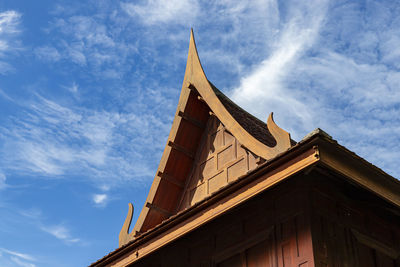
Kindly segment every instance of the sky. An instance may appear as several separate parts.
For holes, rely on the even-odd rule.
[[[145,201],[165,145],[176,108],[184,74],[191,27],[193,27],[200,59],[208,79],[238,104],[263,121],[273,111],[276,123],[298,141],[318,126],[340,143],[396,178],[400,177],[400,25],[400,1],[258,0],[250,1],[150,0],[146,1],[114,0],[77,1],[73,0],[0,0],[0,267],[83,266],[90,264],[118,247],[118,235],[127,214],[129,201],[135,205],[135,221]]]

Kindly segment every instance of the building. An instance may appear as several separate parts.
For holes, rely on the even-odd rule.
[[[184,81],[177,109],[167,143],[147,199],[132,232],[128,233],[134,209],[130,204],[128,215],[119,236],[119,248],[90,266],[254,266],[304,267],[319,266],[400,267],[400,182],[339,144],[320,129],[315,130],[299,142],[293,141],[288,133],[277,126],[270,115],[266,124],[244,111],[225,96],[206,78],[197,53],[192,32]]]

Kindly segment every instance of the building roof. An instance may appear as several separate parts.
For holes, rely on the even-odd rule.
[[[124,263],[131,263],[215,218],[230,209],[304,170],[318,166],[331,170],[348,182],[361,187],[377,195],[395,207],[400,207],[400,182],[339,144],[319,128],[297,143],[290,139],[290,135],[275,124],[271,113],[266,124],[245,111],[234,103],[206,79],[197,52],[192,31],[191,33],[187,65],[179,102],[166,146],[145,204],[132,232],[128,233],[133,213],[133,206],[129,204],[129,211],[119,237],[119,248],[91,265],[94,266],[103,266],[125,255]],[[183,209],[181,204],[202,145],[212,116],[224,126],[224,130],[230,133],[247,151],[260,159],[257,165],[233,181],[223,185],[216,191]]]
[[[193,163],[208,121],[210,116],[215,116],[238,141],[244,147],[263,160],[269,159],[286,150],[294,143],[289,134],[275,124],[271,113],[266,124],[253,116],[238,106],[208,81],[201,65],[198,55],[192,30],[190,41],[188,57],[185,75],[178,105],[166,146],[145,204],[131,234],[127,234],[131,220],[126,221],[120,236],[120,245],[124,244],[157,225],[178,212],[188,179],[193,168]],[[133,207],[130,205],[129,218],[133,213]]]
[[[178,213],[133,240],[111,252],[90,266],[105,266],[124,256],[125,262],[131,263],[168,244],[182,236],[246,201],[266,191],[301,172],[308,172],[315,168],[322,168],[331,171],[347,182],[370,192],[387,202],[386,208],[391,212],[397,211],[397,216],[400,216],[399,210],[400,206],[400,181],[396,179],[341,145],[325,132],[320,129],[316,129],[286,151],[263,163],[253,170],[247,173],[234,182],[229,184],[217,192],[197,203],[189,208]],[[193,216],[200,213],[202,216]]]

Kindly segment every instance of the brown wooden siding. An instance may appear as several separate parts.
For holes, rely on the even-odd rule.
[[[250,152],[239,143],[237,139],[233,136],[215,116],[211,116],[208,122],[206,131],[204,132],[202,142],[196,154],[196,159],[193,165],[193,169],[188,182],[179,210],[183,210],[191,206],[225,186],[230,182],[232,182],[249,171],[257,167],[260,162],[258,157]]]
[[[400,267],[400,217],[393,212],[392,206],[363,189],[343,182],[316,169],[309,174],[299,175],[260,195],[213,221],[208,223],[180,239],[131,265],[131,266],[238,266],[299,267]]]
[[[307,191],[298,190],[299,186],[291,186],[289,191],[285,186],[280,186],[271,192],[265,193],[249,201],[244,205],[231,211],[225,215],[205,225],[184,237],[135,263],[130,266],[235,266],[298,267],[313,266],[314,262],[313,257],[309,218],[308,203],[307,199],[308,195]]]
[[[400,267],[400,221],[398,215],[391,214],[389,205],[363,189],[348,185],[345,185],[331,179],[320,179],[324,176],[319,173],[313,184],[312,196],[313,224],[313,237],[315,248],[316,266],[371,267]]]

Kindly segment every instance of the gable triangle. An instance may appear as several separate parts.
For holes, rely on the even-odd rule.
[[[181,92],[176,112],[161,160],[147,198],[132,232],[128,232],[133,212],[131,205],[127,217],[120,233],[119,244],[121,246],[159,225],[170,218],[178,212],[186,209],[222,188],[250,170],[255,168],[261,161],[272,158],[289,148],[293,144],[289,134],[274,123],[271,113],[266,124],[251,115],[239,107],[209,82],[204,72],[199,59],[192,30],[190,40],[188,58]]]
[[[191,172],[186,184],[178,210],[179,211],[186,209],[216,192],[227,185],[258,166],[263,160],[245,148],[226,128],[216,116],[210,116],[206,129],[203,134],[201,142],[198,148]]]

